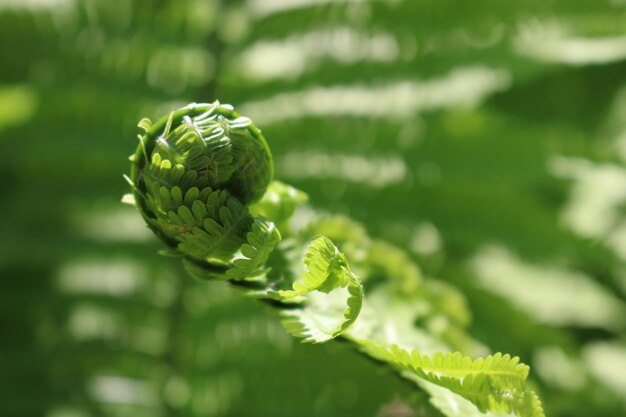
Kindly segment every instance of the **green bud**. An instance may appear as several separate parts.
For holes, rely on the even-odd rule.
[[[262,197],[273,177],[273,162],[268,146],[259,129],[254,126],[249,118],[242,117],[229,106],[215,102],[211,104],[192,104],[172,112],[153,124],[147,119],[140,120],[139,127],[145,131],[133,157],[130,178],[136,205],[152,230],[168,245],[190,258],[215,264],[226,264],[245,239],[245,235],[251,229],[252,219],[248,211],[248,205],[257,201]]]

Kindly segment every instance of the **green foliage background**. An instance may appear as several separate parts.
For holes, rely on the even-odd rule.
[[[417,390],[338,341],[319,346],[302,345],[286,334],[270,311],[220,284],[191,281],[177,261],[154,255],[159,246],[133,209],[118,202],[127,187],[121,178],[136,143],[136,123],[142,116],[156,117],[187,102],[220,100],[232,104],[262,128],[275,156],[277,177],[307,192],[313,209],[348,215],[362,222],[370,234],[404,247],[428,274],[461,288],[473,315],[469,331],[489,348],[517,355],[532,366],[532,375],[549,416],[617,416],[626,413],[626,170],[626,5],[622,0],[435,1],[421,0],[339,1],[251,0],[247,1],[0,0],[0,218],[0,416],[388,416],[437,415]],[[426,329],[446,324],[422,323]]]

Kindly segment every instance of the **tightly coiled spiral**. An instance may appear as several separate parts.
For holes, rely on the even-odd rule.
[[[194,262],[214,266],[227,265],[248,238],[248,233],[255,230],[259,236],[271,237],[273,225],[263,219],[253,218],[247,207],[262,197],[271,181],[274,173],[272,158],[267,144],[260,131],[248,118],[242,117],[229,106],[215,102],[211,104],[190,104],[171,113],[153,124],[146,118],[138,124],[145,132],[132,159],[130,180],[136,205],[153,232],[170,247]]]

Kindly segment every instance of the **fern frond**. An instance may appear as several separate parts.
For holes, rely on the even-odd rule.
[[[318,236],[308,246],[304,259],[304,263],[308,270],[302,275],[301,280],[294,282],[292,290],[282,290],[272,294],[276,295],[280,300],[290,300],[316,290],[327,293],[338,287],[345,287],[349,282],[351,276],[354,276],[348,267],[346,258],[338,249],[331,240],[323,236]]]
[[[227,270],[226,275],[231,279],[244,280],[261,279],[270,269],[265,267],[266,261],[276,245],[280,241],[281,237],[279,232],[273,222],[261,217],[256,217],[252,226],[252,230],[247,234],[247,242],[242,245],[240,249],[241,257],[233,260],[233,267]]]
[[[267,293],[272,297],[282,301],[297,301],[303,296],[307,295],[305,307],[301,309],[287,310],[283,312],[284,319],[283,324],[286,329],[295,336],[303,338],[305,342],[321,343],[336,337],[349,328],[356,320],[361,310],[363,299],[363,288],[359,279],[350,269],[344,256],[330,240],[323,236],[318,236],[308,247],[304,259],[307,270],[302,276],[300,281],[293,282],[293,290],[284,290]],[[311,294],[314,290],[319,293]]]
[[[443,353],[439,352],[432,356],[421,355],[417,350],[410,352],[394,345],[389,350],[376,344],[364,342],[366,352],[375,358],[394,364],[402,370],[411,372],[417,377],[447,389],[471,402],[483,413],[487,411],[513,413],[520,417],[544,417],[543,410],[536,394],[527,387],[526,380],[528,376],[529,366],[519,363],[519,358],[499,353],[474,360],[459,353]]]

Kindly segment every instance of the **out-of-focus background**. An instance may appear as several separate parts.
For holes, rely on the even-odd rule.
[[[136,145],[136,122],[143,116],[156,117],[186,102],[219,100],[232,104],[262,128],[275,156],[277,177],[306,191],[315,209],[348,215],[362,222],[370,233],[405,248],[427,274],[456,285],[465,294],[474,317],[469,332],[492,349],[518,355],[533,367],[532,374],[549,416],[625,416],[626,412],[626,0],[514,1],[350,0],[0,0],[0,417],[237,416],[419,416],[422,399],[418,391],[336,341],[322,346],[301,345],[285,333],[268,310],[220,285],[196,283],[183,272],[177,261],[155,255],[160,243],[146,230],[134,209],[120,203],[129,156]]]

